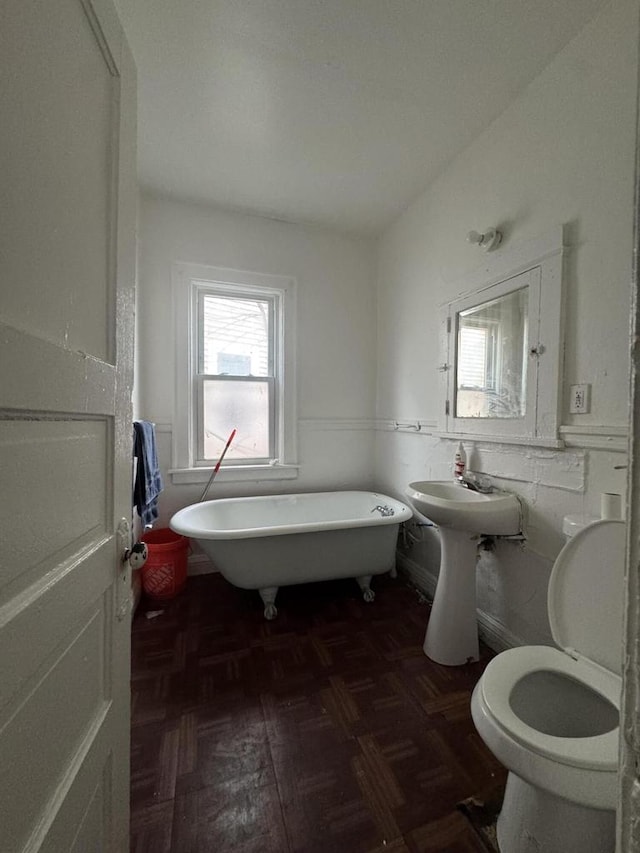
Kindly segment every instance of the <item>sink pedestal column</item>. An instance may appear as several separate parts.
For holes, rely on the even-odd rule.
[[[439,576],[423,647],[426,655],[437,663],[454,666],[478,660],[479,654],[476,607],[476,564],[478,539],[477,534],[440,527],[441,557]]]

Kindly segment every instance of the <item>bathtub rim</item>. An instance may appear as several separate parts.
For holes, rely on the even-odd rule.
[[[397,499],[382,493],[365,490],[334,490],[321,492],[280,493],[275,495],[222,498],[189,505],[178,511],[172,516],[169,525],[175,532],[193,539],[222,540],[257,538],[355,528],[395,524],[397,525],[412,518],[413,512],[410,507]],[[283,498],[314,496],[329,498],[338,495],[367,495],[377,503],[385,503],[392,506],[395,512],[392,516],[373,515],[348,517],[326,521],[321,520],[287,524],[246,528],[205,528],[195,525],[189,517],[195,515],[195,511],[209,505],[252,503],[256,503]]]

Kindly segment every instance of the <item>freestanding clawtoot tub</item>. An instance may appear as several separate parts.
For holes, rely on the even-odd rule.
[[[394,569],[396,540],[400,523],[412,517],[412,511],[404,504],[385,495],[361,491],[338,491],[333,492],[222,499],[191,505],[177,512],[171,519],[170,526],[176,532],[195,539],[230,583],[241,588],[258,590],[265,606],[264,616],[272,620],[277,614],[275,599],[279,586],[347,577],[356,578],[366,601],[373,601],[374,594],[370,587],[371,577]]]

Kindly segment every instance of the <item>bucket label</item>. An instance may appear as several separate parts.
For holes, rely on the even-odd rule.
[[[172,563],[149,567],[148,571],[143,571],[143,585],[145,592],[152,596],[172,595],[174,591],[174,567]]]

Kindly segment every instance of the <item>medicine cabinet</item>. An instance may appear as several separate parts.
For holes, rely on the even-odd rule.
[[[543,237],[501,254],[463,282],[467,292],[442,307],[441,316],[441,433],[451,437],[472,438],[549,446],[562,446],[558,436],[562,362],[562,290],[563,244],[562,228],[558,228]]]

